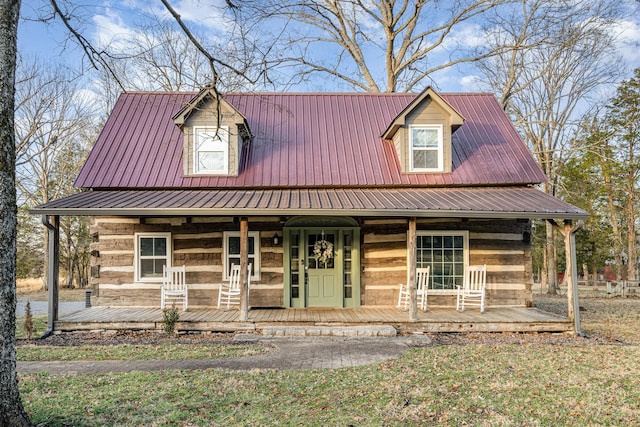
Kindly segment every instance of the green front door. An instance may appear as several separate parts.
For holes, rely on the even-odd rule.
[[[284,307],[356,307],[360,305],[360,246],[359,227],[354,219],[342,217],[298,217],[288,220],[283,229],[284,239]]]
[[[319,232],[306,232],[306,245],[307,307],[343,307],[343,285],[341,269],[341,260],[339,256],[342,252],[338,246],[338,234],[336,230],[323,231]]]

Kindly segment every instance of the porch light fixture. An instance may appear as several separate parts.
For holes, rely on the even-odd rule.
[[[273,245],[276,246],[279,244],[279,237],[277,233],[275,233],[273,237]]]

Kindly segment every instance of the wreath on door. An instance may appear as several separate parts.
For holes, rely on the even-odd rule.
[[[315,244],[314,243],[313,255],[316,260],[325,263],[330,259],[334,258],[334,246],[331,242],[324,239],[324,233],[323,231],[321,240],[317,240]]]

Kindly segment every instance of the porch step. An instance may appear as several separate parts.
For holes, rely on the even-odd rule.
[[[289,336],[287,337],[322,336],[345,337],[394,337],[398,334],[396,330],[393,326],[387,325],[370,325],[366,326],[265,326],[262,330],[262,336],[280,337]]]

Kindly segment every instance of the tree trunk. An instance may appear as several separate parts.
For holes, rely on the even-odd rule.
[[[636,280],[636,239],[635,224],[636,220],[635,215],[635,197],[634,193],[635,189],[633,185],[629,185],[627,197],[627,204],[626,208],[627,212],[627,249],[628,253],[627,274],[627,280]],[[636,180],[630,180],[630,184]]]
[[[16,253],[17,213],[15,175],[15,135],[14,131],[15,89],[15,75],[17,48],[17,29],[20,6],[20,0],[0,0],[0,343],[2,347],[0,351],[0,426],[29,426],[30,422],[20,400],[16,363],[16,342],[15,337],[16,319],[15,315],[17,295],[16,290]]]

